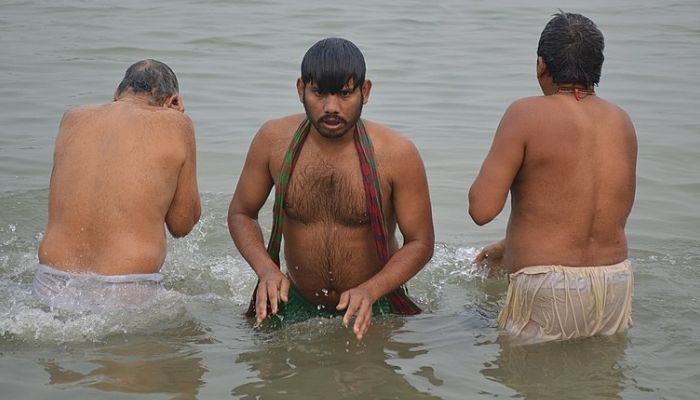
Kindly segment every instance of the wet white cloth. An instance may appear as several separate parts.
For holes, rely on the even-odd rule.
[[[107,275],[101,275],[93,273],[75,273],[63,271],[38,263],[35,273],[33,284],[33,292],[40,301],[48,306],[74,312],[93,311],[115,308],[139,306],[151,300],[162,286],[163,275],[159,273],[147,274]]]
[[[610,335],[627,330],[632,325],[631,310],[634,280],[630,261],[626,260],[616,265],[588,267],[569,267],[556,265],[526,267],[510,275],[506,303],[498,318],[499,328],[522,343],[533,343],[556,340],[565,340],[596,335]]]

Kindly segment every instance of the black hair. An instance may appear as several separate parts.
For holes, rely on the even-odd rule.
[[[339,93],[347,83],[352,80],[353,90],[362,85],[365,80],[366,65],[363,55],[355,44],[345,39],[339,38],[327,38],[316,42],[306,53],[301,64],[301,78],[304,84],[312,82],[316,85],[320,93]]]
[[[161,105],[166,101],[168,97],[178,94],[179,90],[177,78],[171,68],[164,63],[151,59],[147,59],[136,62],[128,68],[123,79],[117,88],[116,97],[128,90],[138,93],[145,93],[151,96],[149,102],[153,105]]]
[[[576,84],[592,87],[599,83],[603,61],[604,39],[602,34],[595,24],[589,19],[581,14],[567,13],[560,10],[546,25],[541,35],[538,46],[537,55],[542,57],[555,84]]]

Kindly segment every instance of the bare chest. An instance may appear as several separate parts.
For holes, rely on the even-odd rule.
[[[369,224],[363,181],[358,160],[344,159],[331,161],[311,156],[301,158],[292,174],[286,196],[284,207],[286,213],[289,217],[305,224],[321,223],[326,224],[339,224],[347,226],[361,226]]]

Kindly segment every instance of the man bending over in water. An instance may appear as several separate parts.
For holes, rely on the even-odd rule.
[[[144,288],[156,287],[162,279],[159,271],[166,255],[165,225],[174,237],[186,236],[200,218],[200,202],[196,178],[194,129],[190,118],[185,114],[176,76],[166,64],[153,60],[143,60],[130,66],[114,95],[114,101],[108,104],[83,106],[68,110],[63,117],[56,140],[53,169],[50,182],[48,226],[38,251],[39,263],[34,284],[35,292],[50,304],[72,308],[85,308],[81,301],[110,302],[106,294],[128,288],[133,296]],[[78,293],[60,294],[67,287],[92,285],[104,297],[89,299],[71,298]],[[139,302],[140,298],[124,298],[128,302]]]
[[[434,235],[426,174],[418,151],[409,140],[387,127],[360,118],[362,109],[369,97],[372,82],[365,80],[365,64],[363,55],[353,43],[338,37],[320,41],[310,48],[303,59],[296,90],[306,112],[269,121],[262,126],[253,140],[229,209],[229,230],[238,249],[258,275],[259,283],[248,314],[261,322],[271,314],[283,316],[286,323],[318,316],[325,317],[342,315],[345,326],[355,317],[354,332],[360,340],[368,329],[372,315],[388,313],[414,314],[420,311],[407,295],[402,286],[428,262],[433,253]],[[266,252],[257,218],[273,186],[276,192],[272,235]],[[280,271],[278,254],[283,236],[287,275]],[[397,225],[403,237],[403,245],[399,246],[395,237]]]
[[[598,84],[603,60],[604,37],[594,23],[582,15],[563,12],[554,16],[541,34],[537,54],[537,77],[544,95],[516,100],[503,116],[489,152],[469,193],[469,214],[478,225],[486,224],[500,213],[510,189],[512,208],[504,240],[486,247],[477,258],[477,262],[486,261],[492,268],[511,273],[506,303],[498,318],[500,328],[527,341],[558,340],[624,331],[631,325],[631,301],[633,282],[624,227],[634,201],[637,142],[633,123],[622,109],[596,95],[593,87]]]

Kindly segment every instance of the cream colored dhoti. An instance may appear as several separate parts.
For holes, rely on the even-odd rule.
[[[624,331],[632,325],[631,314],[631,303],[633,292],[633,277],[630,260],[626,260],[615,265],[591,267],[539,266],[526,267],[510,275],[506,303],[498,318],[499,328],[509,335],[516,337],[519,343],[533,343],[556,340],[565,340],[596,335],[610,335]]]

